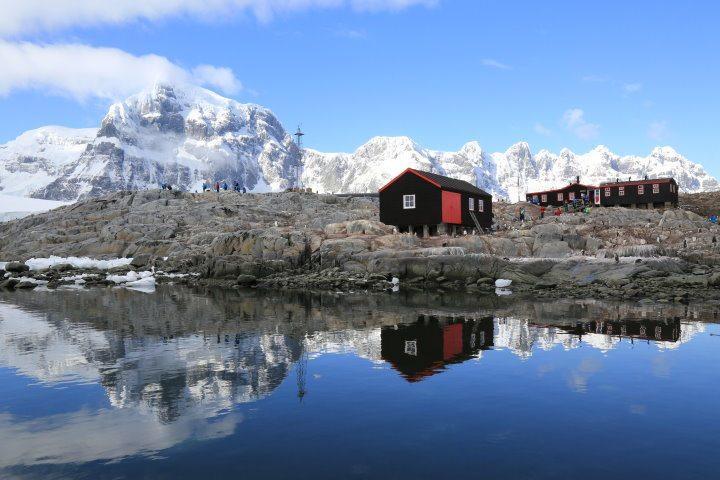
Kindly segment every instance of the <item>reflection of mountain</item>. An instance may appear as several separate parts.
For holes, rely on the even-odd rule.
[[[186,440],[217,438],[231,434],[243,416],[233,410],[237,404],[257,401],[271,394],[289,375],[304,351],[310,359],[327,354],[350,354],[389,364],[411,382],[442,372],[446,366],[479,357],[486,350],[507,349],[526,359],[539,349],[576,348],[583,344],[606,351],[625,341],[649,342],[662,348],[676,348],[706,327],[698,320],[713,321],[716,312],[682,306],[643,307],[592,302],[560,301],[541,303],[494,298],[477,299],[429,294],[380,296],[354,295],[343,296],[213,290],[200,294],[186,289],[161,287],[152,296],[120,289],[55,292],[0,292],[0,365],[46,385],[98,384],[107,392],[108,404],[96,411],[79,410],[29,421],[0,411],[0,467],[16,464],[77,462],[152,454]],[[104,433],[113,428],[111,438]]]

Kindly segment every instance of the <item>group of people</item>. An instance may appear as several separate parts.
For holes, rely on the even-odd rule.
[[[226,181],[221,182],[217,181],[214,184],[208,181],[204,181],[202,185],[203,192],[208,191],[215,191],[219,193],[221,189],[225,191],[228,191],[230,187]],[[238,181],[233,181],[233,190],[236,192],[247,193],[247,189],[243,186],[241,187]]]
[[[540,206],[539,211],[539,219],[543,219],[547,215],[561,216],[564,213],[580,213],[589,214],[591,210],[591,205],[585,196],[584,198],[567,201],[561,206],[557,206],[553,211],[552,207]],[[517,211],[517,221],[523,222],[527,219],[527,215],[525,207],[520,207]],[[533,203],[537,205],[534,201]]]
[[[568,202],[566,201],[562,207],[559,206],[552,212],[554,216],[559,216],[565,213],[582,213],[589,214],[591,210],[590,204],[585,202],[579,201]],[[540,206],[540,218],[544,218],[547,211],[546,206]]]

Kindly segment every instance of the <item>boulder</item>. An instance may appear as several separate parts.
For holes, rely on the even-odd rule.
[[[8,289],[13,290],[16,286],[20,281],[18,278],[9,278],[3,281],[0,281],[0,289]]]
[[[559,258],[566,257],[572,254],[572,250],[566,241],[553,241],[544,244],[535,252],[535,257],[550,258]]]
[[[237,280],[238,285],[245,286],[249,286],[253,285],[257,283],[257,278],[253,275],[245,274],[242,274],[238,275]]]
[[[66,263],[59,263],[61,264],[56,264],[51,266],[48,270],[55,272],[64,272],[74,270],[75,268],[72,264]]]
[[[5,269],[8,272],[16,273],[20,273],[25,272],[30,270],[29,266],[23,263],[19,262],[10,262],[6,264]]]
[[[134,256],[130,264],[132,267],[139,268],[144,268],[148,266],[151,262],[152,256],[148,254],[139,254]]]

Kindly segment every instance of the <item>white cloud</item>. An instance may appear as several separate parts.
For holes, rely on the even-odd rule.
[[[663,121],[655,121],[650,123],[647,133],[648,137],[656,141],[661,141],[667,138],[668,133],[668,129],[667,122]]]
[[[631,94],[639,92],[642,88],[642,84],[637,82],[635,83],[627,83],[622,85],[623,91],[627,94]]]
[[[511,69],[512,67],[508,65],[491,58],[486,58],[481,60],[481,64],[486,67],[498,69],[507,70]]]
[[[99,48],[78,44],[42,45],[23,42],[9,42],[0,40],[0,63],[2,70],[0,77],[0,95],[6,95],[16,90],[27,89],[36,89],[47,93],[65,95],[81,100],[93,97],[115,100],[137,92],[157,81],[167,81],[197,84],[220,90],[229,94],[235,94],[242,88],[241,84],[229,68],[201,65],[188,70],[161,56],[151,55],[136,56],[121,50],[112,48]]]
[[[192,77],[195,83],[214,87],[228,94],[235,94],[242,90],[242,85],[235,75],[231,68],[223,67],[217,67],[210,65],[200,65],[192,69]]]
[[[262,21],[268,21],[277,15],[310,9],[349,7],[357,11],[397,11],[414,6],[435,6],[439,0],[117,0],[111,1],[89,0],[0,0],[0,36],[20,36],[39,31],[61,30],[78,26],[83,27],[107,24],[119,24],[141,20],[156,21],[164,18],[185,16],[198,17],[204,19],[224,19],[229,15],[250,13]]]
[[[578,108],[573,108],[565,111],[562,118],[562,124],[570,131],[580,139],[587,140],[594,138],[598,136],[600,127],[596,124],[590,123],[585,120],[584,111]]]
[[[535,132],[542,135],[547,136],[551,135],[552,131],[541,123],[537,122],[533,127]]]

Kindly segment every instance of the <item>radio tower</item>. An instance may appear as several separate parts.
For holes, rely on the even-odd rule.
[[[295,172],[296,176],[295,185],[296,188],[301,188],[301,181],[302,163],[303,151],[302,138],[305,134],[301,130],[299,125],[296,132],[294,135],[296,138],[296,144],[299,152],[297,161],[295,167]]]

